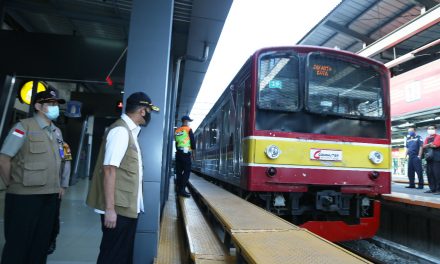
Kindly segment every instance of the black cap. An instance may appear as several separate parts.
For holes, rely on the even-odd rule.
[[[48,89],[48,90],[40,92],[35,95],[35,99],[34,102],[37,103],[42,103],[53,102],[57,102],[60,104],[64,104],[66,101],[64,99],[60,99],[58,96],[57,92],[53,89]]]
[[[186,115],[181,118],[182,122],[185,121],[191,121],[189,122],[194,121],[188,116]]]
[[[149,106],[154,111],[159,112],[160,108],[154,105],[153,105],[151,100],[149,97],[149,96],[142,92],[137,92],[132,94],[127,98],[126,103],[132,105],[136,105]]]

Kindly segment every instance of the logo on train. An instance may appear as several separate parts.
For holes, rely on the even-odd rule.
[[[311,149],[310,152],[310,159],[315,160],[334,161],[341,161],[342,159],[342,151],[338,150],[318,149]]]

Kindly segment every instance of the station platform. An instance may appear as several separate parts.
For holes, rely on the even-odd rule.
[[[354,259],[354,262],[365,263],[364,261],[329,242],[318,237],[281,219],[269,220],[274,216],[259,208],[191,174],[191,184],[195,187],[193,193],[198,193],[202,195],[199,202],[216,208],[209,210],[212,218],[222,217],[221,222],[231,236],[231,243],[236,244],[241,248],[243,253],[256,258],[263,252],[267,252],[269,248],[273,248],[273,255],[263,257],[272,257],[281,256],[284,251],[291,252],[290,258],[301,257],[311,259],[306,263],[329,263],[333,257]],[[384,204],[381,228],[383,237],[391,239],[408,232],[408,236],[418,236],[425,233],[430,236],[432,241],[420,238],[415,246],[406,237],[396,241],[414,248],[422,248],[420,241],[426,241],[422,247],[431,249],[426,253],[437,256],[439,251],[435,241],[439,234],[435,227],[439,223],[440,196],[424,193],[429,188],[425,186],[424,190],[404,188],[407,183],[392,183],[393,194],[384,195]],[[84,200],[87,194],[89,180],[80,179],[77,184],[69,188],[63,200],[61,211],[61,229],[57,241],[57,250],[48,257],[47,264],[89,264],[96,263],[101,237],[100,217],[84,204]],[[170,191],[169,198],[164,210],[161,224],[159,252],[156,263],[174,263],[184,264],[192,262],[185,236],[186,232],[185,228],[190,225],[196,228],[200,225],[199,219],[193,219],[189,225],[183,224],[182,205],[182,200],[175,197],[174,192]],[[198,259],[197,263],[237,263],[236,255],[238,251],[230,250],[229,255],[225,255],[222,260],[216,259],[206,260]],[[0,192],[0,232],[3,233],[4,192]],[[194,203],[190,203],[188,199],[184,199],[186,211],[200,217],[201,213],[195,213]],[[418,220],[409,221],[402,224],[402,220],[411,218],[404,216],[414,211]],[[259,261],[257,263],[291,263],[284,258],[283,262]],[[4,243],[4,236],[0,234],[0,254]],[[310,252],[310,246],[313,242],[315,248],[323,249]],[[421,230],[421,226],[431,226],[430,230]],[[164,244],[169,244],[168,251],[162,249]],[[223,239],[216,238],[224,247]],[[353,263],[349,261],[338,261],[342,263]],[[418,210],[414,208],[425,208],[425,211]],[[172,184],[169,190],[174,190]],[[256,224],[253,220],[260,220]],[[218,231],[213,232],[218,236]]]
[[[188,245],[189,261],[195,263],[270,263],[277,264],[292,263],[292,259],[297,263],[369,263],[368,261],[302,228],[296,226],[268,212],[193,174],[190,179],[192,198],[169,199],[167,205],[173,206],[173,200],[175,206],[181,210],[176,210],[178,217],[182,219],[186,236],[186,244]],[[172,263],[162,261],[169,250],[168,245],[162,237],[166,232],[161,232],[158,258],[155,263]],[[168,218],[173,218],[175,216],[165,214],[162,220],[162,229]],[[206,224],[211,227],[211,231],[205,229]],[[202,232],[209,232],[203,236]],[[212,238],[213,233],[217,238]]]
[[[406,204],[410,204],[416,206],[423,206],[427,207],[440,209],[440,196],[432,193],[425,193],[430,189],[426,186],[422,189],[404,188],[409,185],[406,183],[400,183],[392,182],[392,194],[386,194],[382,195],[383,200],[398,202]]]

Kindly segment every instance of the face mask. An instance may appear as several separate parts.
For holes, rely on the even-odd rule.
[[[411,136],[415,136],[415,132],[413,131],[407,133],[409,134],[407,135]]]
[[[428,129],[427,132],[429,135],[434,135],[436,131],[433,129]]]
[[[59,106],[48,106],[48,110],[45,114],[48,119],[53,120],[57,119],[59,116]]]
[[[146,113],[145,117],[144,115],[143,118],[145,121],[145,123],[140,125],[140,126],[145,127],[148,125],[151,119],[151,117],[150,113]]]

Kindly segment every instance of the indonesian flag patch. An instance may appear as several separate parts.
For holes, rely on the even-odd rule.
[[[19,129],[15,129],[13,133],[12,133],[13,135],[18,137],[21,138],[24,136],[25,132]]]

